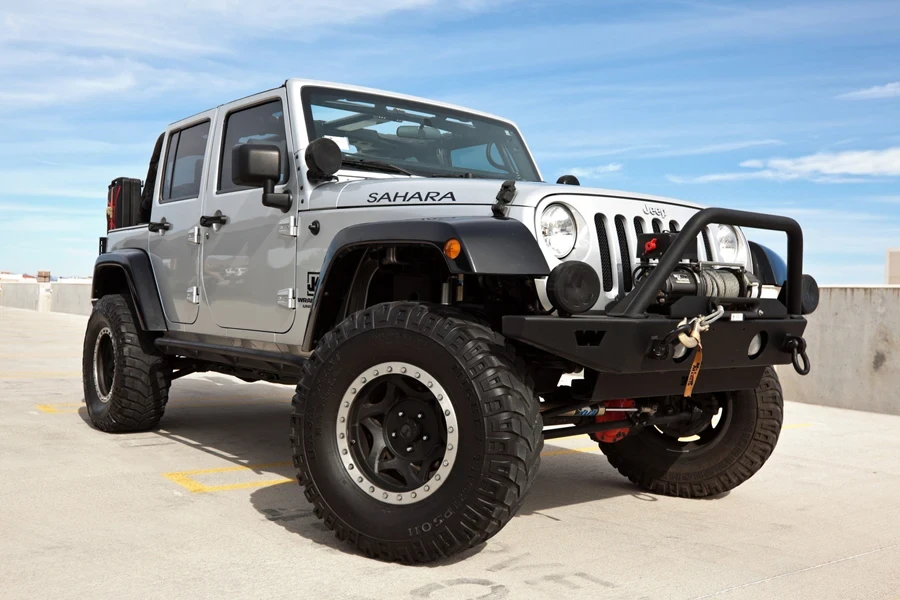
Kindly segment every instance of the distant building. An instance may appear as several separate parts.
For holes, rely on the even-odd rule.
[[[900,248],[896,248],[887,250],[886,267],[886,283],[890,285],[900,285]]]

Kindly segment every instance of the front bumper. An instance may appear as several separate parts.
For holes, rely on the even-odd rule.
[[[655,358],[652,351],[655,342],[664,338],[679,322],[675,319],[664,317],[648,317],[644,319],[631,319],[598,315],[586,315],[569,317],[508,315],[503,317],[502,332],[506,337],[533,346],[599,373],[592,400],[682,394],[696,349],[677,359],[670,357],[662,359]],[[792,352],[785,347],[788,336],[801,337],[808,321],[802,316],[731,321],[727,314],[702,334],[703,356],[702,366],[694,390],[701,393],[755,388],[767,366],[792,363]],[[747,355],[751,340],[761,332],[764,337],[764,347],[753,359]]]
[[[696,348],[677,359],[656,351],[682,319],[709,313],[715,304],[732,307],[702,335],[703,362],[694,390],[698,392],[724,391],[755,388],[767,366],[796,363],[796,347],[800,342],[807,323],[801,307],[802,233],[798,224],[789,218],[721,209],[704,209],[691,218],[653,271],[627,295],[603,312],[572,316],[508,315],[502,318],[502,332],[506,337],[535,347],[598,373],[592,400],[670,395],[683,393]],[[672,304],[667,315],[648,311],[664,281],[678,264],[688,244],[694,243],[699,231],[711,222],[778,230],[788,233],[788,273],[785,302],[770,298],[713,298],[685,297]],[[762,336],[762,349],[751,357],[749,353],[751,342],[757,334]]]

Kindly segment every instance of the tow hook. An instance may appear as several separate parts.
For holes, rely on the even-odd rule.
[[[783,351],[792,353],[792,364],[798,374],[802,376],[807,375],[810,371],[810,362],[806,352],[807,344],[805,339],[801,337],[788,334],[784,340],[783,347]]]

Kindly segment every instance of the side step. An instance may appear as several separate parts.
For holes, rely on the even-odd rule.
[[[162,337],[155,340],[155,345],[163,352],[169,355],[182,356],[199,361],[221,365],[244,371],[259,371],[280,377],[298,378],[306,362],[305,358],[296,355],[194,341],[175,339]]]

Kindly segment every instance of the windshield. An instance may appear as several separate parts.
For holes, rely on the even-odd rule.
[[[314,87],[303,89],[303,106],[310,140],[326,137],[335,141],[342,150],[346,168],[365,170],[397,172],[397,169],[379,168],[378,163],[386,163],[415,175],[430,176],[469,177],[539,181],[536,169],[521,137],[513,127],[500,121],[468,113],[454,111],[431,105],[371,94]]]

